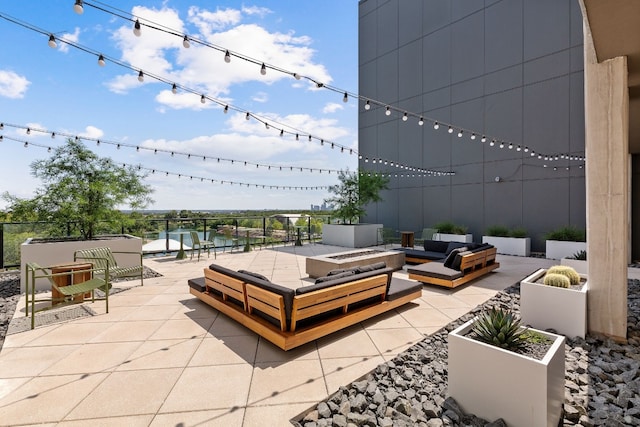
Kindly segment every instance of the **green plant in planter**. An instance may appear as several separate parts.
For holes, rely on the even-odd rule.
[[[516,227],[518,228],[514,228],[509,232],[510,237],[519,238],[523,238],[527,237],[527,231],[526,229],[521,227]]]
[[[473,326],[472,333],[473,338],[486,343],[492,345],[508,350],[515,351],[520,350],[524,347],[526,342],[520,320],[512,311],[501,308],[492,307],[491,309],[483,312]]]
[[[509,237],[510,235],[509,229],[507,227],[498,225],[496,225],[488,227],[486,232],[488,236],[495,237]]]
[[[587,252],[584,250],[582,250],[577,252],[571,257],[576,260],[581,260],[586,261],[587,259]]]
[[[432,228],[437,229],[438,233],[464,235],[468,231],[466,226],[457,225],[450,221],[444,221],[434,225]]]
[[[543,281],[544,285],[563,288],[569,288],[571,284],[570,279],[565,275],[557,273],[547,273],[544,277]]]
[[[580,284],[580,276],[575,269],[569,266],[560,265],[556,265],[549,268],[545,275],[545,285],[546,283],[546,277],[550,275],[555,275],[553,274],[561,275],[565,277],[569,280],[570,286],[576,286]]]
[[[574,227],[566,226],[552,231],[546,234],[545,237],[546,240],[571,241],[586,242],[586,234],[584,230],[578,229]]]

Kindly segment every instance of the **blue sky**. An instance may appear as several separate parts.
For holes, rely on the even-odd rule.
[[[81,16],[73,11],[74,0],[51,0],[36,3],[2,2],[0,14],[44,31],[45,35],[0,18],[0,34],[5,42],[0,52],[0,122],[5,124],[0,134],[6,136],[0,144],[0,191],[27,198],[41,183],[30,175],[30,163],[49,156],[47,149],[36,145],[56,147],[65,143],[60,134],[78,135],[93,152],[120,162],[167,172],[150,174],[146,181],[154,188],[154,209],[305,209],[330,195],[325,189],[294,190],[261,188],[265,186],[325,187],[337,183],[336,175],[325,170],[357,169],[357,155],[321,144],[320,139],[357,150],[357,100],[343,101],[343,95],[270,68],[277,67],[357,94],[357,2],[348,0],[260,1],[253,2],[184,0],[168,1],[88,1]],[[140,37],[134,36],[132,22],[115,15],[133,18],[231,51],[231,62],[224,62],[224,53],[193,41],[187,50],[181,37],[142,25]],[[234,55],[246,56],[269,65],[263,76],[259,65],[245,61]],[[55,35],[57,48],[48,47],[48,32]],[[96,52],[107,57],[105,67],[98,66]],[[210,100],[217,100],[232,108],[224,115],[222,106]],[[168,82],[175,82],[179,88],[174,95]],[[248,186],[223,184],[219,181],[252,184]],[[26,133],[24,127],[49,131]],[[61,40],[89,49],[89,54]],[[246,111],[263,119],[246,118]],[[137,70],[147,74],[140,83]],[[294,139],[297,131],[306,138]],[[95,139],[110,142],[97,145]],[[207,95],[204,105],[199,94]],[[132,70],[111,61],[127,64]],[[109,10],[108,14],[91,5]],[[288,132],[280,137],[282,127]]]

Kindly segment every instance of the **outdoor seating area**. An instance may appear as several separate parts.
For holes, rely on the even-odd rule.
[[[108,315],[101,304],[88,304],[93,314],[66,321],[56,321],[29,329],[12,329],[25,317],[24,300],[19,302],[0,355],[0,404],[4,418],[18,424],[77,422],[99,424],[103,422],[146,425],[193,424],[248,426],[287,425],[291,419],[410,347],[540,267],[549,267],[550,260],[498,255],[502,267],[494,273],[454,289],[420,285],[420,296],[381,314],[371,316],[286,351],[193,295],[185,284],[186,278],[201,278],[211,262],[205,258],[178,260],[171,256],[145,259],[144,265],[162,276],[145,278],[145,287],[138,281],[114,283],[114,287],[127,286],[127,291],[110,294]],[[245,270],[265,276],[269,281],[289,289],[315,286],[305,272],[307,257],[340,252],[345,248],[316,244],[299,247],[290,245],[259,251],[218,254],[215,265],[233,271]],[[389,296],[394,283],[411,282],[405,270],[393,271]],[[49,403],[61,393],[68,396],[53,407]],[[189,397],[215,395],[216,399],[194,399]],[[279,326],[266,322],[271,330],[281,332]],[[256,317],[258,302],[251,302]],[[295,331],[305,327],[296,321]]]

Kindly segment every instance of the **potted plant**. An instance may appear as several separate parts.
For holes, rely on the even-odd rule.
[[[573,268],[580,274],[588,275],[588,271],[587,254],[586,250],[581,250],[569,257],[563,257],[561,260],[561,265],[565,265],[569,266]]]
[[[572,267],[559,265],[544,269],[540,269],[524,279],[520,283],[520,312],[524,323],[540,329],[552,329],[561,334],[571,337],[578,336],[584,338],[587,331],[587,298],[588,284],[586,275],[580,275]]]
[[[565,337],[542,331],[524,328],[520,324],[520,320],[509,310],[493,307],[448,334],[448,392],[459,404],[464,411],[489,420],[501,418],[510,426],[556,426],[561,417],[564,398],[565,366]]]
[[[521,228],[516,228],[510,229],[507,227],[496,225],[488,228],[481,242],[491,244],[497,248],[497,252],[501,254],[521,256],[530,256],[530,246],[531,242],[525,229]]]
[[[546,243],[546,258],[551,259],[561,259],[582,250],[586,250],[586,234],[584,230],[577,229],[577,228],[568,226],[557,229],[550,232],[545,235]]]
[[[378,229],[382,228],[384,224],[367,224],[359,223],[359,219],[365,212],[365,206],[370,203],[381,201],[380,191],[387,188],[388,178],[374,173],[361,172],[357,173],[346,171],[339,171],[339,184],[329,187],[329,191],[335,195],[323,202],[336,205],[335,216],[341,219],[341,223],[325,224],[322,231],[322,242],[325,244],[357,248],[376,245],[378,238]]]
[[[469,243],[473,242],[473,235],[467,232],[467,227],[462,225],[458,225],[450,221],[444,221],[432,226],[439,231],[434,234],[434,240],[447,241],[454,241],[458,242]]]

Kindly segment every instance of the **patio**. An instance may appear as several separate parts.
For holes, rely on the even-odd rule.
[[[213,259],[175,261],[174,257],[145,259],[145,265],[164,276],[145,280],[145,287],[136,286],[110,297],[110,314],[104,314],[104,303],[89,304],[97,314],[8,335],[0,354],[0,406],[3,416],[0,424],[22,424],[47,423],[65,426],[85,424],[89,421],[94,425],[205,425],[244,426],[287,425],[289,420],[324,399],[340,387],[350,383],[465,313],[538,268],[551,265],[546,259],[499,256],[500,269],[481,279],[453,290],[424,286],[422,299],[391,312],[285,353],[188,294],[186,279],[202,276],[202,271]],[[295,286],[306,283],[306,257],[345,251],[339,247],[309,244],[301,247],[290,246],[243,253],[220,253],[216,262],[231,269],[248,269],[262,274],[279,284]],[[24,305],[21,301],[14,317],[24,316]],[[406,279],[404,270],[395,274]]]

